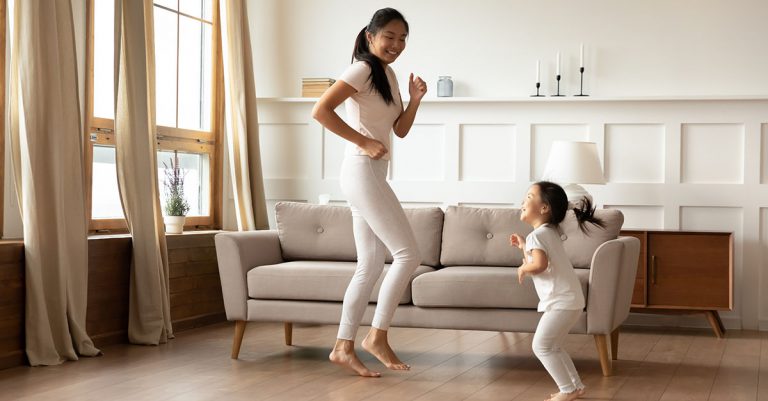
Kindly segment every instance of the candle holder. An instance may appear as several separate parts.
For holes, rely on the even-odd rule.
[[[560,85],[561,75],[557,74],[559,75],[556,75],[557,87],[557,93],[553,95],[551,95],[549,96],[556,97],[562,97],[565,95],[560,94],[559,89]]]
[[[585,69],[583,66],[581,67],[580,68],[580,93],[573,96],[581,97],[586,96],[590,96],[588,95],[583,93],[583,77]]]
[[[544,97],[544,95],[542,95],[539,93],[540,87],[540,82],[536,82],[535,86],[536,88],[536,94],[534,95],[530,95],[530,97]]]

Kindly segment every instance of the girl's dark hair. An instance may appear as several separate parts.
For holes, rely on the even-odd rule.
[[[541,181],[534,184],[539,188],[542,202],[550,206],[551,216],[549,223],[557,225],[561,223],[564,219],[569,206],[567,196],[564,190],[560,185],[546,181]],[[604,229],[605,223],[594,215],[596,209],[589,198],[583,197],[581,201],[581,207],[573,208],[575,214],[580,228],[582,232],[587,233],[586,223],[590,222]]]
[[[366,31],[374,35],[381,29],[393,20],[398,20],[403,22],[407,34],[409,31],[409,26],[403,15],[398,11],[392,8],[383,8],[375,12],[369,24],[360,31],[356,39],[352,57],[352,63],[356,60],[363,61],[367,63],[371,69],[371,74],[370,79],[373,89],[381,95],[387,105],[394,103],[394,100],[386,73],[385,68],[378,57],[371,53],[366,36]]]

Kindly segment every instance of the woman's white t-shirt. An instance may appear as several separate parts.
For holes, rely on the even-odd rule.
[[[390,160],[392,150],[390,144],[391,131],[395,122],[402,112],[402,104],[397,80],[394,72],[391,67],[386,66],[386,72],[394,102],[388,105],[377,91],[373,87],[371,80],[371,68],[365,61],[356,61],[348,67],[339,79],[353,87],[357,92],[347,99],[345,103],[348,124],[354,129],[366,136],[380,141],[389,151],[382,159]],[[364,155],[361,149],[350,142],[346,148],[345,155]]]
[[[539,249],[545,252],[549,263],[547,269],[539,274],[531,275],[539,298],[538,311],[543,312],[554,310],[582,310],[585,306],[585,299],[579,282],[569,258],[566,253],[558,230],[549,224],[543,224],[530,233],[526,239],[525,251],[530,259],[533,249]]]

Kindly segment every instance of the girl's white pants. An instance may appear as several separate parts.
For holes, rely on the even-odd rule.
[[[340,179],[341,187],[350,204],[353,218],[353,230],[358,259],[356,270],[344,296],[338,338],[353,341],[370,298],[371,293],[383,270],[386,256],[385,249],[389,249],[393,257],[393,262],[381,285],[372,326],[382,330],[387,330],[404,291],[408,284],[411,276],[421,261],[415,237],[399,201],[386,180],[388,165],[387,160],[374,160],[366,156],[346,155],[342,165]]]
[[[581,310],[552,310],[544,313],[540,320],[534,335],[532,347],[535,354],[559,387],[560,392],[569,393],[584,387],[572,361],[569,355],[560,347],[571,328],[577,321],[582,312]]]

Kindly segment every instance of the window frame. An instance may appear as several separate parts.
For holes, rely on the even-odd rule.
[[[211,84],[210,131],[196,130],[156,125],[156,151],[175,151],[207,155],[209,159],[209,207],[208,214],[203,216],[186,216],[184,230],[205,229],[222,229],[222,152],[224,96],[223,85],[223,67],[220,30],[219,0],[212,0],[211,40],[212,62],[211,69]],[[87,57],[86,102],[87,111],[84,134],[85,176],[85,195],[90,234],[127,232],[127,222],[125,218],[102,219],[92,219],[92,193],[93,145],[115,145],[114,120],[94,116],[94,18],[94,4],[96,0],[87,0],[87,36],[86,53]],[[208,23],[200,18],[153,3],[153,12],[158,7],[201,22]],[[176,119],[178,125],[178,102],[179,90],[177,73],[176,106],[177,110]],[[177,24],[177,58],[179,53],[178,34],[179,24]]]

